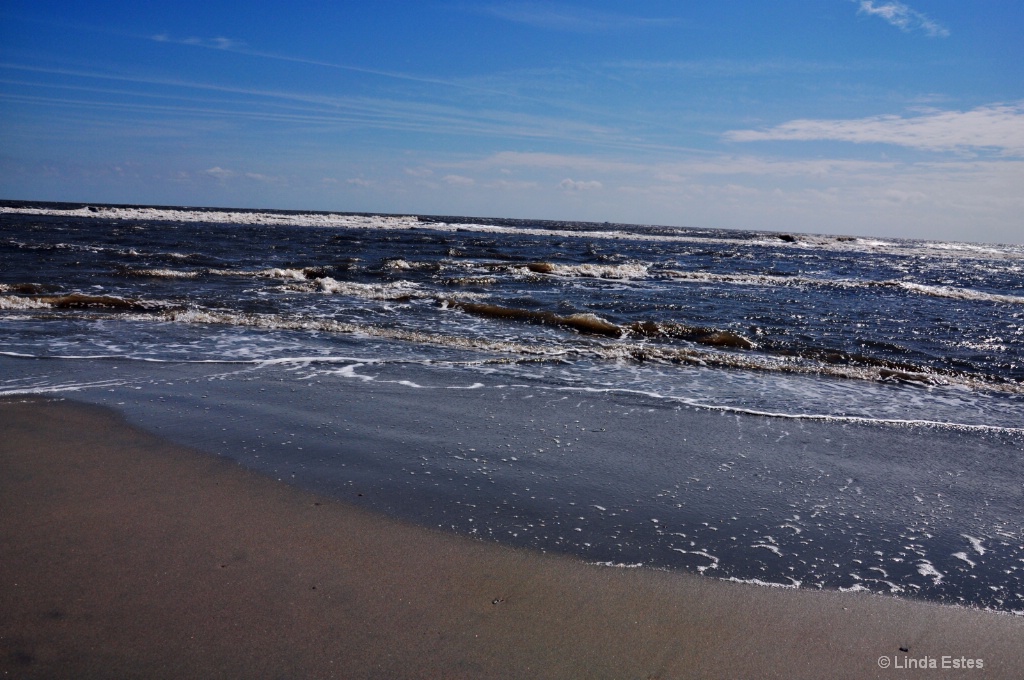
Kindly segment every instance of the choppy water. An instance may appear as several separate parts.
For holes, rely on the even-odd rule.
[[[1023,610],[1020,445],[1024,429],[1024,247],[580,223],[0,203],[0,394],[98,392],[154,384],[190,365],[189,381],[241,374],[320,385],[322,405],[338,399],[334,382],[361,389],[415,390],[427,383],[477,389],[480,408],[522,395],[578,395],[591,406],[618,404],[602,418],[626,436],[612,449],[625,450],[640,413],[669,413],[646,452],[657,459],[685,421],[724,414],[733,418],[713,446],[693,446],[658,499],[698,493],[707,517],[684,502],[675,503],[687,530],[666,531],[670,517],[653,517],[630,529],[631,541],[613,541],[609,508],[620,501],[615,490],[586,499],[599,513],[562,539],[520,538],[510,517],[494,519],[483,533],[535,547],[565,549],[601,560],[686,568],[746,580],[911,592],[1009,610]],[[558,475],[544,503],[509,490],[522,514],[555,526],[577,501],[555,501],[561,483],[573,495],[587,484]],[[900,439],[909,452],[920,432],[937,453],[915,468],[929,478],[917,484],[887,468],[884,440]],[[807,488],[829,477],[836,487],[796,498],[755,492],[769,469],[785,470]],[[950,504],[946,472],[955,468],[987,497]],[[606,452],[595,478],[635,475],[637,462],[606,455],[608,444],[591,443]],[[451,441],[450,458],[425,456],[452,475],[463,460],[487,466]],[[825,459],[795,463],[792,433],[798,431]],[[467,532],[471,514],[446,509],[431,520]],[[884,540],[913,544],[895,552],[865,539],[883,523],[894,532]],[[726,477],[729,492],[702,490],[707,475]],[[731,540],[711,537],[723,522],[743,527]],[[850,462],[829,461],[833,430]],[[311,485],[333,473],[307,460]],[[545,437],[519,433],[533,458]],[[807,518],[825,516],[824,507],[845,508],[813,529]],[[329,452],[331,444],[308,434],[309,450]],[[658,478],[653,472],[631,486],[635,496]],[[753,429],[772,446],[742,437]],[[866,493],[858,475],[880,485]],[[781,560],[750,560],[760,552]],[[458,498],[451,488],[435,498]]]

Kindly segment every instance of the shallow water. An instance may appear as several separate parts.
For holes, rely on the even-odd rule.
[[[430,525],[611,564],[688,569],[713,576],[795,587],[853,588],[1024,612],[1021,457],[1024,427],[1020,273],[1024,257],[1021,247],[855,239],[609,225],[346,215],[13,206],[0,215],[0,394],[46,393],[112,404],[146,427],[293,482]]]

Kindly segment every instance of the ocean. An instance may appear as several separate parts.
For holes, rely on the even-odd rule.
[[[1024,614],[1024,246],[512,219],[6,202],[0,202],[0,396],[40,395],[109,405],[145,428],[287,482],[445,531],[578,557],[608,566],[675,569],[774,587],[857,590]]]

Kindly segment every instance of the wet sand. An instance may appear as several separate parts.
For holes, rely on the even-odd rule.
[[[1024,664],[1024,620],[1010,616],[861,594],[768,589],[669,572],[607,568],[453,536],[399,522],[275,482],[222,459],[189,451],[129,425],[111,410],[68,402],[0,401],[0,675],[8,677],[225,677],[451,678],[900,677],[1017,677]],[[941,665],[980,659],[984,669],[943,670]],[[904,670],[923,661],[937,670]]]

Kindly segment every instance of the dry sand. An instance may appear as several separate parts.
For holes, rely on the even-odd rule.
[[[675,573],[607,568],[456,537],[402,523],[289,487],[214,457],[185,450],[127,424],[113,411],[68,402],[0,401],[0,677],[138,678],[715,678],[1021,677],[1024,672],[1024,620],[1010,616],[860,594],[769,589]],[[946,660],[982,660],[983,670],[941,670]],[[879,656],[902,667],[932,660],[937,670],[880,669]]]

